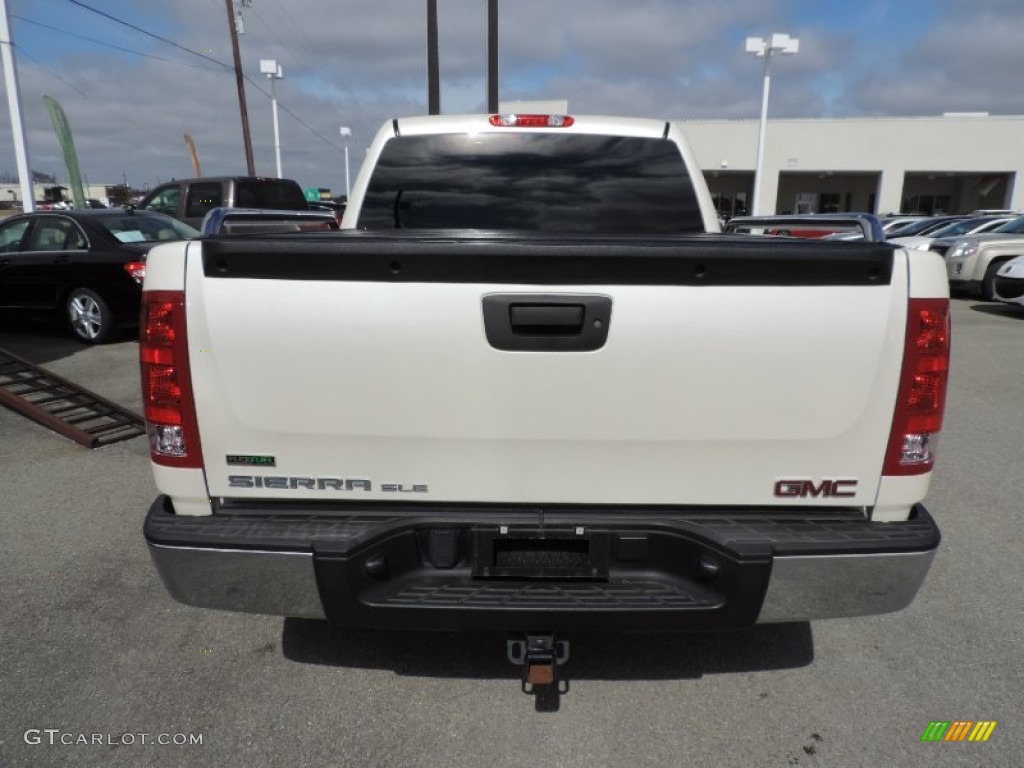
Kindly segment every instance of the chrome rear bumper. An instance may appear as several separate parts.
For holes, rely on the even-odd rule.
[[[683,517],[606,515],[586,517],[594,542],[606,542],[609,565],[603,579],[564,581],[549,579],[481,579],[471,566],[477,555],[471,534],[492,524],[478,515],[456,518],[379,515],[327,520],[286,519],[282,516],[201,518],[173,516],[168,499],[158,499],[147,519],[146,536],[153,561],[172,598],[192,606],[293,617],[329,619],[343,625],[389,628],[504,629],[525,622],[548,621],[551,629],[670,630],[732,629],[759,623],[870,615],[900,610],[911,603],[927,575],[939,543],[939,531],[923,506],[905,523],[820,520],[806,531],[800,517],[744,519],[742,526],[734,523],[738,515],[726,518],[690,514]],[[461,565],[438,565],[424,542],[424,530],[457,530],[464,525]],[[706,573],[698,573],[709,553],[718,564]],[[382,572],[373,573],[371,563],[384,561]],[[514,529],[517,517],[502,513]],[[821,534],[835,530],[832,542]]]

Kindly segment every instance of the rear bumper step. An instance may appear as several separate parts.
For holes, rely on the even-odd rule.
[[[912,601],[927,573],[940,539],[939,528],[921,505],[906,522],[872,523],[857,515],[823,511],[735,511],[535,508],[349,507],[276,515],[265,507],[235,507],[232,514],[198,517],[176,516],[166,496],[156,499],[146,519],[145,535],[159,573],[174,599],[195,606],[277,615],[328,619],[341,626],[395,629],[594,630],[676,631],[742,628],[760,622],[877,614],[901,609]]]

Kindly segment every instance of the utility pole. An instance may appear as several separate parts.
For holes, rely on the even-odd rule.
[[[248,175],[254,176],[255,172],[244,85],[238,38],[238,32],[232,0],[225,0],[227,10],[232,47],[241,118],[242,128]]]
[[[2,58],[17,165],[22,195],[23,211],[27,213],[35,211],[34,186],[30,166],[21,111],[21,100],[15,59],[13,52],[13,45],[6,0],[0,0],[0,52]]]
[[[440,114],[439,56],[438,51],[438,27],[437,0],[427,0],[427,74],[428,96],[428,114],[433,115]]]

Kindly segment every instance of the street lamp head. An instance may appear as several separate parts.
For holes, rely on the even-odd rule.
[[[350,128],[346,126],[342,126],[340,129],[340,135],[344,137],[351,136],[352,132]]]
[[[260,62],[260,72],[268,76],[268,78],[274,78],[279,79],[283,77],[283,71],[281,65],[276,62],[278,61],[271,59],[262,59]]]
[[[796,54],[799,50],[799,39],[790,37],[787,33],[773,33],[771,45],[774,52],[778,52],[787,55]]]
[[[745,53],[763,57],[769,52],[787,55],[797,54],[799,50],[799,39],[791,37],[785,33],[773,33],[770,39],[759,37],[748,37],[745,41]]]

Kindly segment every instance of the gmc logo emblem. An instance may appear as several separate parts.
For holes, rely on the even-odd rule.
[[[825,479],[816,484],[813,480],[797,479],[783,479],[776,482],[774,486],[774,496],[781,498],[816,498],[820,497],[829,498],[855,497],[856,488],[858,484],[858,480],[837,480]]]

